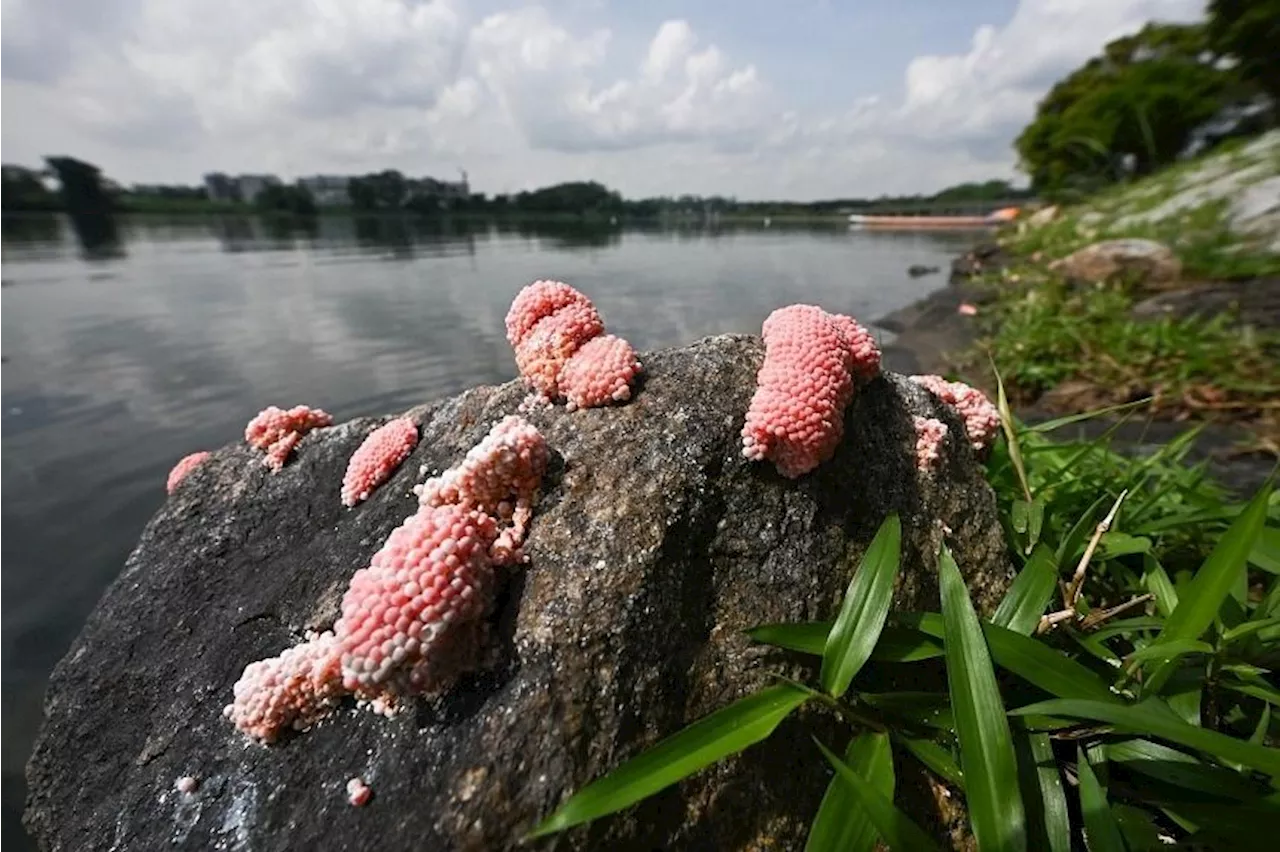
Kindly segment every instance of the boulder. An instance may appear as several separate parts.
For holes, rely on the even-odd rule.
[[[1049,205],[1034,212],[1025,222],[1029,228],[1037,228],[1042,227],[1056,220],[1061,209],[1056,205]]]
[[[953,281],[968,279],[984,272],[999,271],[1009,263],[1010,258],[998,242],[983,242],[952,261],[951,277]]]
[[[1142,286],[1154,289],[1161,289],[1177,285],[1181,274],[1181,264],[1170,248],[1158,242],[1145,239],[1116,239],[1094,243],[1050,264],[1049,269],[1070,280],[1089,282],[1103,282],[1121,275]]]
[[[1131,317],[1141,320],[1208,318],[1229,312],[1237,323],[1263,329],[1280,329],[1280,278],[1260,278],[1243,281],[1211,282],[1200,286],[1164,292],[1150,296],[1136,303],[1130,311]]]
[[[543,407],[526,415],[546,436],[553,456],[526,542],[530,563],[510,573],[495,606],[484,665],[447,692],[388,719],[348,703],[314,728],[265,747],[247,740],[222,714],[244,665],[285,650],[309,630],[331,625],[347,582],[417,503],[410,492],[422,465],[437,473],[453,464],[527,394],[519,383],[480,388],[408,411],[423,435],[414,453],[367,501],[348,511],[339,500],[347,458],[384,418],[363,418],[306,435],[283,470],[273,475],[243,443],[222,448],[186,478],[145,530],[139,544],[51,678],[42,729],[28,768],[27,827],[48,850],[255,849],[506,850],[576,790],[677,729],[772,681],[771,673],[814,679],[812,661],[751,643],[742,632],[755,624],[831,618],[858,559],[888,512],[902,513],[905,558],[894,600],[899,609],[937,608],[935,556],[944,529],[981,610],[990,612],[1008,584],[1009,570],[994,500],[954,413],[899,375],[884,374],[862,389],[847,411],[845,437],[834,459],[797,481],[741,457],[739,434],[764,351],[758,337],[724,336],[643,356],[647,373],[626,405],[578,411]],[[626,811],[532,847],[574,849],[799,849],[830,776],[809,735],[840,745],[848,733],[820,708],[805,708],[765,742]],[[952,427],[940,470],[928,477],[914,469],[913,413],[939,417]],[[903,760],[899,800],[942,838],[949,827],[919,773]],[[865,677],[937,689],[946,679],[928,664],[871,666]],[[373,792],[363,808],[348,804],[347,781],[359,776]],[[174,783],[190,776],[197,786],[184,793]]]

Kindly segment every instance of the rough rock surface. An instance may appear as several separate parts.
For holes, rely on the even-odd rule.
[[[1056,220],[1060,212],[1060,207],[1057,205],[1049,205],[1038,210],[1033,213],[1027,218],[1026,223],[1027,227],[1032,228],[1037,228],[1042,227]]]
[[[1232,282],[1216,282],[1205,285],[1161,293],[1144,299],[1133,306],[1130,314],[1136,319],[1152,320],[1168,317],[1183,319],[1195,317],[1210,318],[1229,311],[1239,324],[1268,329],[1280,329],[1280,277]]]
[[[952,281],[965,280],[985,272],[998,272],[1010,262],[1010,257],[998,243],[985,241],[952,261],[951,276]]]
[[[1171,249],[1155,241],[1143,239],[1117,239],[1099,242],[1082,248],[1063,258],[1052,263],[1049,268],[1069,279],[1088,282],[1102,282],[1122,274],[1130,277],[1143,286],[1155,289],[1162,289],[1177,285],[1181,275],[1181,263]]]
[[[1009,581],[992,494],[963,440],[949,440],[936,479],[915,471],[912,414],[938,417],[963,437],[962,423],[901,376],[881,376],[861,391],[848,410],[845,437],[834,459],[798,482],[742,458],[739,434],[764,350],[757,338],[724,336],[645,356],[646,374],[629,405],[580,411],[544,407],[526,416],[544,432],[554,455],[526,544],[532,562],[512,573],[498,602],[488,665],[441,698],[389,719],[347,705],[318,727],[269,747],[252,744],[221,715],[243,666],[294,644],[306,629],[332,624],[343,588],[417,501],[410,492],[419,464],[443,471],[526,397],[522,384],[484,387],[406,413],[423,431],[414,455],[367,501],[348,511],[338,497],[346,462],[374,423],[365,419],[308,434],[284,470],[272,475],[243,443],[218,450],[169,498],[51,680],[43,729],[29,767],[28,826],[43,847],[56,850],[135,849],[506,849],[575,790],[667,734],[765,683],[772,671],[810,678],[813,670],[797,657],[750,644],[741,632],[756,623],[830,618],[852,568],[888,511],[903,515],[905,561],[895,602],[899,608],[937,607],[933,558],[942,520],[980,608],[990,610]],[[838,730],[825,712],[805,710],[764,743],[624,813],[533,846],[560,849],[798,849],[829,777],[809,737],[813,731],[836,743]],[[870,668],[871,678],[924,676],[937,689],[939,672],[918,664]],[[347,804],[347,781],[356,776],[369,785],[373,798],[362,808]],[[912,811],[942,834],[946,827],[917,804]],[[176,779],[197,778],[195,793],[178,792]]]

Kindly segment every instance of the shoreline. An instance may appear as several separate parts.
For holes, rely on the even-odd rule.
[[[993,243],[982,243],[956,257],[937,290],[910,304],[871,321],[872,326],[893,336],[881,347],[885,368],[907,375],[925,373],[962,375],[966,381],[994,397],[994,384],[990,376],[975,376],[962,366],[962,357],[970,353],[982,337],[976,318],[957,312],[962,303],[977,305],[979,312],[994,299],[989,290],[970,279],[975,257],[985,259],[988,269],[999,267],[1008,259]],[[1260,488],[1277,464],[1262,452],[1241,453],[1236,448],[1251,433],[1239,424],[1206,422],[1196,423],[1136,415],[1117,426],[1122,417],[1102,416],[1067,426],[1053,433],[1059,440],[1082,441],[1094,440],[1114,426],[1112,448],[1127,454],[1149,455],[1179,435],[1198,425],[1203,427],[1187,457],[1191,464],[1207,461],[1211,477],[1242,498]],[[1028,423],[1044,422],[1068,412],[1050,412],[1037,404],[1015,407],[1015,415]]]

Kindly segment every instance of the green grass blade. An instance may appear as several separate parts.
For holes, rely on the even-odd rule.
[[[845,781],[849,790],[888,847],[893,850],[939,850],[938,845],[909,818],[895,807],[890,799],[883,796],[867,781],[819,741],[814,741],[836,771]]]
[[[1250,554],[1249,559],[1250,563],[1265,571],[1275,574],[1280,574],[1280,528],[1274,527],[1265,527],[1260,533]]]
[[[1244,800],[1256,798],[1259,793],[1239,773],[1214,765],[1206,764],[1192,756],[1162,744],[1139,738],[1107,743],[1106,752],[1109,762],[1172,785],[1214,797],[1223,797]]]
[[[1104,495],[1096,500],[1075,523],[1067,534],[1061,540],[1056,555],[1060,564],[1069,564],[1073,565],[1082,553],[1087,541],[1093,532],[1095,528],[1099,514],[1109,501],[1108,496]]]
[[[984,635],[963,579],[948,549],[943,546],[939,566],[948,681],[966,783],[966,797],[973,829],[979,847],[985,850],[1022,850],[1026,848],[1024,816],[1010,731]]]
[[[991,619],[994,624],[1024,635],[1030,635],[1035,629],[1049,601],[1057,587],[1058,567],[1052,550],[1042,544],[1037,545],[1030,558],[1017,576]]]
[[[988,623],[983,622],[982,629],[987,645],[996,664],[1051,694],[1063,698],[1089,699],[1107,702],[1120,702],[1120,698],[1111,692],[1107,683],[1091,670],[1040,641]],[[943,619],[935,613],[917,613],[902,616],[902,621],[929,635],[943,637]]]
[[[1028,431],[1040,433],[1049,433],[1065,426],[1144,405],[1150,402],[1152,398],[1148,397],[1143,399],[1076,414],[1061,417],[1036,424],[1028,427]]]
[[[826,640],[820,676],[823,689],[834,697],[842,697],[848,690],[854,677],[871,655],[887,617],[899,568],[901,544],[901,523],[897,513],[891,513],[881,525],[850,582],[839,614]]]
[[[1213,731],[1188,724],[1169,710],[1146,704],[1128,705],[1073,699],[1056,699],[1037,703],[1010,711],[1013,716],[1039,715],[1072,717],[1107,723],[1126,733],[1154,736],[1210,754],[1217,758],[1249,766],[1275,776],[1280,774],[1280,750],[1266,748]]]
[[[1080,804],[1085,827],[1087,846],[1090,852],[1127,852],[1119,826],[1113,816],[1106,797],[1106,792],[1100,784],[1082,749],[1078,748],[1078,771]]]
[[[809,693],[790,684],[777,684],[743,698],[694,723],[624,763],[608,774],[579,791],[532,831],[529,838],[551,834],[620,810],[645,798],[720,760],[767,738],[784,718],[811,697]]]
[[[1028,843],[1030,849],[1052,852],[1071,852],[1071,830],[1069,813],[1060,770],[1048,735],[1029,731],[1022,725],[1013,725],[1015,751],[1019,766],[1019,780],[1022,786],[1023,800],[1026,807]]]
[[[1158,661],[1162,662],[1175,659],[1190,654],[1214,654],[1214,648],[1207,643],[1196,640],[1176,640],[1159,643],[1153,643],[1130,654],[1128,660],[1136,662]]]
[[[893,738],[904,747],[923,764],[932,771],[962,791],[964,787],[964,780],[962,771],[948,750],[932,740],[912,737],[895,733]]]
[[[1239,625],[1225,632],[1221,638],[1222,644],[1229,644],[1248,637],[1260,631],[1280,626],[1280,617],[1271,617],[1257,618]]]
[[[886,623],[870,658],[879,662],[913,662],[942,656],[943,649],[941,642],[916,630]],[[822,656],[833,622],[806,622],[791,624],[770,624],[750,629],[747,633],[753,640],[778,647],[816,656]]]
[[[830,783],[811,827],[805,848],[806,852],[874,852],[879,834],[863,809],[860,802],[843,777],[837,773]],[[874,790],[891,802],[894,797],[895,780],[891,749],[888,734],[867,732],[852,740],[844,757],[851,769],[865,779]]]
[[[950,731],[954,731],[954,719],[947,693],[905,691],[884,693],[859,693],[858,697],[860,701],[879,710],[888,715],[914,724]]]
[[[1009,457],[1025,499],[1029,504],[1033,499],[1017,432],[1017,425],[1008,402],[1002,379],[993,362],[992,367],[997,383],[997,405],[1006,442]]]
[[[1147,553],[1144,557],[1144,571],[1143,582],[1148,591],[1152,593],[1159,613],[1166,618],[1174,611],[1178,604],[1178,596],[1174,586],[1167,573],[1154,554]]]
[[[1209,627],[1225,601],[1242,579],[1248,557],[1265,522],[1271,489],[1269,484],[1258,491],[1246,508],[1233,522],[1194,577],[1154,643],[1168,643],[1180,640],[1197,640]],[[1172,661],[1156,670],[1143,688],[1150,693],[1156,693],[1172,673],[1176,663]]]

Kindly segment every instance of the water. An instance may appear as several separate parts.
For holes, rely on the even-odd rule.
[[[643,351],[727,332],[756,332],[772,308],[803,300],[870,321],[942,286],[939,276],[910,279],[909,264],[943,265],[974,241],[973,234],[872,234],[839,228],[634,231],[525,227],[510,230],[449,228],[392,220],[323,219],[308,233],[245,218],[165,220],[71,223],[53,217],[6,222],[3,255],[3,842],[19,843],[23,767],[39,723],[44,682],[163,499],[166,473],[183,454],[240,440],[246,420],[266,405],[320,405],[341,419],[402,409],[476,385],[511,380],[516,372],[502,326],[506,309],[520,286],[537,277],[560,277],[587,293],[602,311],[609,328]]]

